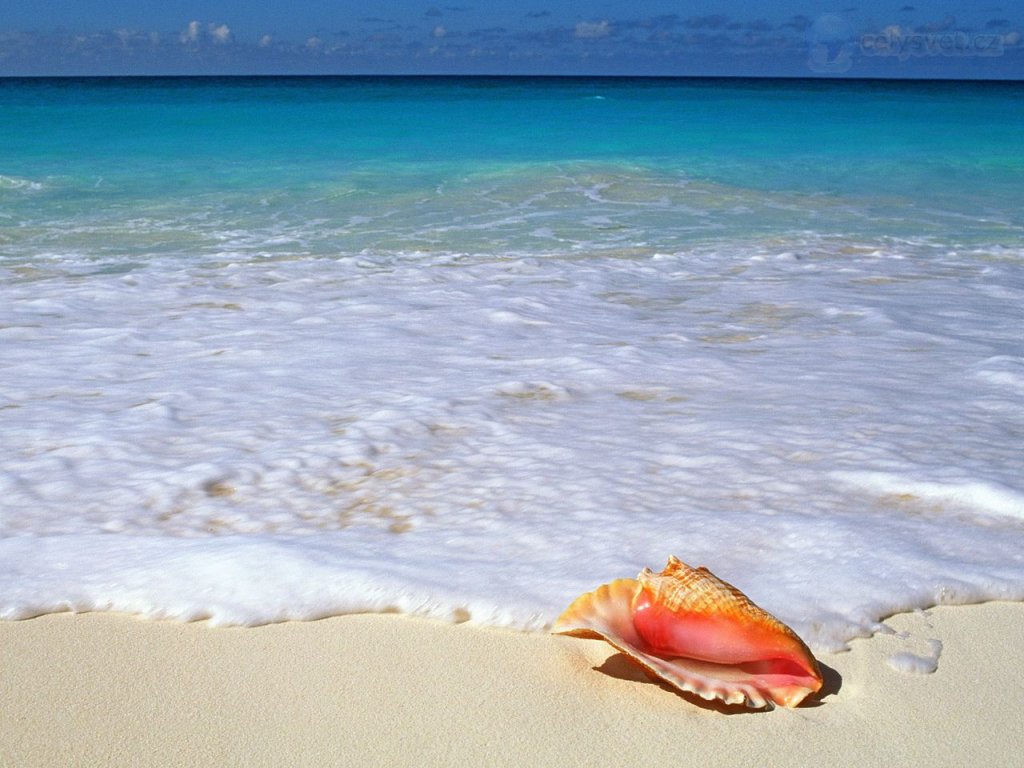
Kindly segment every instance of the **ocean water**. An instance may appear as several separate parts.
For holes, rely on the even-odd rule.
[[[838,649],[895,611],[1024,595],[1024,84],[708,80],[267,78],[236,79],[0,80],[0,617],[14,619],[60,610],[110,610],[247,625],[363,611],[396,611],[542,631],[577,594],[675,555],[710,568],[798,630],[815,649]]]

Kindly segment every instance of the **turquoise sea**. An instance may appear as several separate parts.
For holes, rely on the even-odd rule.
[[[141,78],[0,80],[0,616],[13,618],[72,607],[244,623],[387,609],[539,630],[581,591],[675,556],[708,566],[798,629],[814,647],[837,648],[894,611],[1024,594],[1024,83],[592,78],[419,78]]]
[[[179,254],[188,259],[221,251],[225,239],[243,239],[247,254],[336,254],[369,248],[396,254],[412,250],[557,252],[571,247],[671,249],[735,238],[838,237],[870,244],[890,238],[961,246],[1021,244],[1021,180],[1024,173],[1024,85],[1017,83],[509,78],[116,78],[108,79],[4,80],[0,86],[0,165],[4,218],[20,231],[3,239],[3,259],[48,257],[55,243],[85,258],[137,261],[151,254]]]

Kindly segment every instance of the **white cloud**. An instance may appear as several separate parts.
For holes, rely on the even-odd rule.
[[[225,24],[216,25],[212,23],[208,27],[208,31],[211,38],[215,43],[224,44],[231,42],[232,34],[230,28]]]
[[[272,44],[273,40],[272,36],[268,34],[265,34],[260,37],[258,44],[259,47],[264,48],[268,47]]]
[[[447,32],[445,27],[441,25],[436,25],[433,31],[433,37],[438,38],[442,38],[446,36]]]
[[[305,43],[305,47],[309,50],[319,50],[322,46],[323,42],[322,39],[316,36],[312,36],[307,39]]]
[[[203,23],[197,20],[191,20],[185,30],[180,33],[179,40],[183,45],[193,45],[205,42],[211,42],[215,44],[224,45],[233,42],[233,33],[227,24],[207,23],[204,30]]]
[[[187,29],[180,36],[180,41],[184,44],[197,42],[200,31],[200,22],[194,20],[189,22]]]
[[[606,37],[610,34],[611,30],[608,20],[603,20],[598,22],[584,21],[576,24],[574,36],[579,39],[594,39]]]

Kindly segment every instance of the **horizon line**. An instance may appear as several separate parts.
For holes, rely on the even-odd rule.
[[[554,73],[529,74],[517,73],[466,73],[462,74],[442,73],[204,73],[200,74],[172,73],[141,73],[137,74],[38,74],[0,75],[0,81],[23,80],[153,80],[276,79],[404,79],[459,80],[464,79],[487,80],[688,80],[733,80],[833,82],[942,83],[987,83],[1024,84],[1024,78],[986,77],[958,77],[840,76],[825,74],[762,75],[696,74],[576,74]]]

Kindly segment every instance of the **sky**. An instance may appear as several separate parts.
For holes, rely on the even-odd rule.
[[[713,2],[650,0],[447,0],[363,0],[293,0],[268,4],[245,0],[0,0],[0,76],[35,75],[275,74],[487,74],[855,77],[1024,79],[1024,0],[931,0],[842,0],[837,4],[788,0],[720,0]]]

